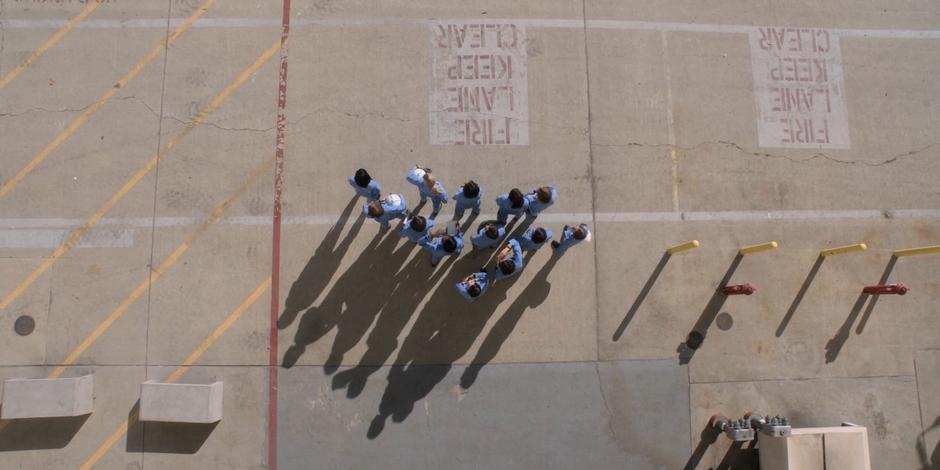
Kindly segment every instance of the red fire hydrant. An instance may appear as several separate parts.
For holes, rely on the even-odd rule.
[[[753,294],[757,290],[754,286],[749,283],[747,283],[740,285],[736,285],[726,286],[722,291],[723,294],[727,296],[734,295],[749,295]]]
[[[909,289],[905,284],[900,282],[896,284],[865,286],[863,289],[863,293],[874,295],[879,295],[892,294],[903,295],[907,293]]]

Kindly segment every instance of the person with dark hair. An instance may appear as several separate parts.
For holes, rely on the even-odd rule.
[[[349,184],[353,187],[359,197],[360,196],[366,198],[369,203],[380,198],[381,196],[381,190],[378,181],[373,179],[365,169],[361,168],[356,171],[354,175],[349,177],[348,180]]]
[[[415,185],[419,189],[420,204],[424,204],[428,198],[431,198],[433,209],[431,215],[432,219],[436,217],[442,206],[448,202],[448,195],[444,187],[431,173],[430,169],[416,166],[409,171],[406,177],[406,181]]]
[[[509,215],[514,215],[513,222],[526,211],[527,205],[527,201],[524,195],[517,187],[507,193],[499,195],[496,199],[496,203],[498,207],[497,221],[502,224],[506,223]]]
[[[587,224],[582,223],[575,227],[565,226],[562,233],[560,241],[552,241],[551,245],[557,255],[562,256],[567,250],[567,249],[585,240],[591,241],[591,233]]]
[[[497,268],[494,272],[494,283],[499,280],[517,273],[523,268],[524,262],[520,245],[516,239],[511,239],[498,254],[496,260],[496,264]]]
[[[489,282],[488,281],[488,275],[485,270],[481,270],[481,271],[468,275],[461,281],[456,283],[455,287],[458,293],[470,302],[474,301],[487,290]]]
[[[363,206],[363,213],[369,218],[375,220],[380,223],[384,230],[390,227],[389,221],[398,218],[404,219],[407,214],[407,202],[403,195],[391,194],[383,198],[369,202]]]
[[[534,228],[530,228],[518,239],[522,250],[524,251],[536,251],[545,244],[545,242],[551,239],[553,235],[552,231],[550,229],[541,227],[536,227]]]
[[[481,249],[488,248],[495,249],[506,234],[505,227],[501,224],[489,222],[480,225],[477,234],[471,237],[471,241],[474,249]]]
[[[453,235],[446,234],[441,235],[435,234],[430,234],[421,239],[418,243],[423,248],[431,253],[431,263],[432,267],[436,266],[445,256],[458,256],[464,245],[462,236],[459,231]]]
[[[556,202],[557,198],[557,192],[554,186],[548,186],[540,187],[526,194],[527,209],[526,210],[529,215],[536,218],[541,212]]]
[[[475,181],[469,180],[455,192],[454,196],[455,204],[455,210],[453,220],[460,220],[467,209],[471,209],[473,216],[479,215],[481,206],[483,191]]]
[[[426,219],[425,217],[418,215],[412,215],[411,217],[406,217],[400,231],[401,236],[413,242],[417,243],[428,234],[434,223],[434,219]]]

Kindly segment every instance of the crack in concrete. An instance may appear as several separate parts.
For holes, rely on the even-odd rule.
[[[608,430],[611,436],[620,448],[626,451],[621,444],[613,425],[614,414],[609,404],[604,390],[603,383],[599,369],[600,362],[594,362],[595,371],[598,381],[599,390],[605,409],[607,412],[608,416],[607,420]]]
[[[643,147],[658,148],[667,148],[672,147],[684,151],[694,151],[706,146],[719,145],[730,148],[746,155],[767,158],[784,159],[794,163],[803,164],[818,159],[822,159],[844,165],[859,165],[871,167],[885,166],[896,162],[904,158],[919,154],[940,145],[940,142],[931,143],[922,147],[897,154],[887,159],[878,162],[843,160],[835,158],[822,152],[818,152],[807,158],[796,158],[785,155],[776,154],[765,152],[753,152],[734,142],[722,140],[702,142],[691,147],[673,146],[669,144],[657,144],[641,142],[629,142],[618,144],[590,144],[593,146],[609,148]]]

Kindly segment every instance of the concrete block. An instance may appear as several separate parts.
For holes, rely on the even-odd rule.
[[[139,414],[140,421],[180,422],[185,423],[213,423],[221,420],[223,412],[223,382],[217,382],[210,384],[184,384],[162,383],[154,381],[148,381],[141,384],[141,392]]]
[[[867,428],[859,426],[843,426],[841,427],[793,428],[790,437],[773,437],[760,435],[760,468],[770,470],[796,470],[824,468],[834,470],[871,470],[869,452]]]
[[[90,414],[93,410],[93,374],[80,377],[72,378],[44,379],[11,379],[5,380],[3,385],[2,402],[0,406],[0,419],[44,418],[55,417],[70,417]]]

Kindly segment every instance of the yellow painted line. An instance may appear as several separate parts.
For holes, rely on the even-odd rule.
[[[218,207],[214,211],[208,219],[181,244],[177,248],[169,257],[165,259],[149,278],[136,287],[129,296],[124,299],[98,327],[76,347],[56,369],[50,374],[48,378],[57,378],[69,366],[75,362],[91,345],[147,291],[149,287],[161,277],[189,248],[200,237],[216,222],[220,219],[225,211],[261,176],[266,173],[274,161],[273,155],[256,169],[246,181],[227,199]]]
[[[161,53],[167,45],[171,44],[218,0],[208,0],[182,23],[164,40],[111,87],[94,103],[86,109],[77,117],[61,132],[9,180],[0,187],[0,198],[8,193],[43,161],[59,146],[85,123],[121,89],[137,75],[141,70]]]
[[[774,241],[769,242],[757,245],[743,247],[738,251],[741,256],[755,253],[774,249],[778,247],[778,242]]]
[[[894,251],[894,257],[899,257],[921,255],[929,254],[940,253],[940,244],[935,246],[931,246],[908,249]]]
[[[180,367],[167,377],[165,382],[174,384],[214,343],[267,291],[271,283],[271,276],[261,283],[187,358]],[[117,428],[99,448],[81,465],[80,470],[87,470],[91,468],[106,454],[108,450],[122,438],[130,427],[137,422],[139,415],[135,412]]]
[[[0,91],[21,73],[53,46],[78,23],[82,21],[100,6],[103,2],[95,1],[89,1],[87,6],[76,16],[71,20],[24,60],[17,65],[0,80]]]
[[[697,240],[693,240],[688,242],[678,245],[672,247],[666,250],[668,254],[672,255],[673,254],[683,251],[699,247],[701,243]]]
[[[85,233],[91,229],[132,189],[155,167],[157,163],[212,112],[232,93],[240,86],[271,57],[276,53],[280,46],[280,39],[267,50],[233,82],[224,90],[170,141],[167,146],[150,160],[128,180],[120,190],[116,193],[89,218],[37,268],[0,301],[0,312],[8,306],[27,289],[60,258],[69,251],[82,237]]]
[[[865,251],[867,248],[867,244],[861,243],[863,244],[857,244],[838,247],[824,250],[820,251],[820,256],[825,257],[844,254],[849,253],[861,251]]]

